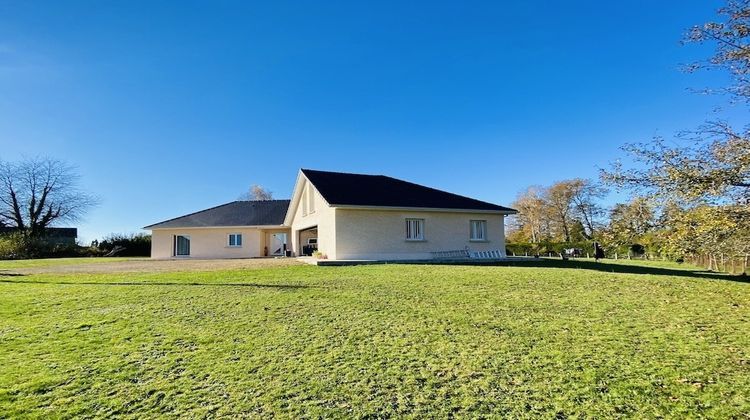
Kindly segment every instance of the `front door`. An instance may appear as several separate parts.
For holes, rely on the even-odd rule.
[[[269,240],[268,247],[269,255],[279,256],[284,255],[287,248],[287,233],[273,233],[269,235]]]

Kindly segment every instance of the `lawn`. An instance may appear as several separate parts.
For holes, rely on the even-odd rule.
[[[686,417],[746,417],[750,415],[750,284],[737,278],[697,272],[675,264],[621,262],[548,261],[517,266],[378,265],[347,267],[317,267],[304,265],[182,272],[34,273],[0,261],[0,418],[12,417],[209,416],[289,417],[486,416],[521,417]]]

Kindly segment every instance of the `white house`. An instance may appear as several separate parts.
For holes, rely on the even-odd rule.
[[[278,255],[301,256],[315,252],[332,260],[424,260],[449,251],[496,251],[495,255],[505,255],[504,218],[516,210],[381,175],[352,174],[301,169],[298,174],[292,200],[237,201],[144,227],[152,232],[152,258],[245,258]]]

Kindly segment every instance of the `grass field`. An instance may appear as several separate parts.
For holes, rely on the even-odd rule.
[[[415,416],[598,417],[746,417],[750,416],[750,284],[736,278],[694,271],[675,264],[643,263],[544,262],[502,267],[385,265],[346,267],[283,266],[216,270],[207,265],[201,270],[92,273],[33,271],[56,266],[54,261],[35,262],[0,262],[0,417],[206,416],[355,417]],[[68,260],[61,265],[86,265]]]

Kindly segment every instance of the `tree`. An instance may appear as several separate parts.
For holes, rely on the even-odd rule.
[[[712,122],[691,133],[682,133],[680,137],[688,142],[678,146],[670,146],[661,138],[654,139],[651,143],[629,144],[623,148],[639,163],[639,167],[625,168],[619,162],[612,165],[611,170],[601,170],[602,180],[618,188],[630,189],[639,193],[671,200],[680,200],[686,202],[711,202],[719,204],[729,201],[750,204],[750,131],[736,133],[724,122]]]
[[[541,241],[545,233],[545,220],[546,204],[542,196],[544,189],[541,187],[529,187],[525,192],[521,193],[512,205],[519,212],[514,218],[516,226],[516,230],[520,232],[527,238],[529,242],[536,243]]]
[[[613,248],[617,248],[623,246],[630,246],[634,244],[644,242],[644,237],[655,229],[656,225],[656,215],[654,207],[645,197],[636,197],[626,204],[618,203],[610,210],[610,218],[606,237],[607,245]]]
[[[680,257],[702,255],[708,258],[704,260],[709,269],[719,269],[717,256],[738,257],[746,257],[750,252],[750,218],[741,216],[746,215],[746,211],[739,206],[720,206],[701,205],[686,209],[669,208],[670,215],[667,219],[663,233],[665,244],[665,250],[669,253]]]
[[[603,207],[597,202],[607,194],[607,189],[596,183],[591,180],[585,179],[577,178],[568,182],[573,194],[571,197],[574,210],[577,215],[584,225],[588,239],[593,238],[598,228],[598,220],[604,213]]]
[[[240,196],[239,199],[243,201],[267,201],[273,199],[271,191],[258,184],[253,184],[246,193]]]
[[[544,198],[550,211],[551,220],[557,228],[565,242],[571,242],[571,225],[573,221],[572,216],[574,212],[573,205],[573,198],[574,192],[570,181],[560,181],[555,183],[547,189]]]
[[[724,20],[709,22],[703,25],[695,26],[689,30],[685,37],[685,43],[710,43],[716,46],[714,55],[707,60],[695,62],[687,67],[687,71],[691,72],[703,69],[715,69],[727,71],[733,79],[732,85],[718,90],[740,100],[750,101],[750,0],[730,0],[725,7],[718,10],[719,17]]]
[[[620,163],[616,164],[608,171],[602,171],[603,180],[614,185],[674,199],[686,200],[695,203],[708,201],[721,203],[730,200],[750,205],[750,129],[738,130],[732,129],[729,124],[720,121],[708,123],[694,132],[682,133],[679,137],[683,144],[671,147],[661,138],[654,139],[651,143],[626,145],[625,149],[643,167],[639,169],[625,169]],[[687,43],[708,43],[714,46],[714,53],[709,59],[693,63],[687,70],[715,69],[729,73],[732,79],[731,86],[714,90],[745,102],[750,102],[750,0],[729,0],[726,6],[718,10],[719,19],[691,28],[684,38]]]
[[[750,243],[750,129],[736,129],[722,121],[711,121],[692,131],[679,133],[675,142],[669,144],[662,138],[655,138],[651,142],[625,145],[624,150],[634,158],[635,165],[626,169],[621,163],[614,163],[610,169],[601,171],[601,180],[616,187],[654,198],[660,203],[663,228],[660,234],[668,252],[675,255],[708,256],[708,265],[716,267],[716,255],[745,255],[746,262],[748,250],[745,244]],[[729,73],[732,81],[729,85],[712,91],[728,95],[734,101],[750,102],[750,0],[729,0],[726,6],[719,10],[719,20],[693,27],[686,36],[685,42],[711,43],[715,48],[713,55],[707,60],[694,63],[687,70],[716,69]]]
[[[596,202],[606,194],[606,189],[589,180],[577,178],[576,179],[559,181],[548,187],[530,187],[520,195],[512,205],[519,212],[514,219],[514,230],[510,232],[513,238],[523,238],[533,243],[552,239],[566,242],[587,240],[592,238],[599,225],[599,220],[605,210]]]
[[[74,167],[62,161],[48,158],[35,158],[14,162],[0,162],[0,224],[18,229],[23,234],[29,236],[42,236],[47,228],[57,223],[78,221],[97,202],[97,198],[79,189],[79,176]]]

